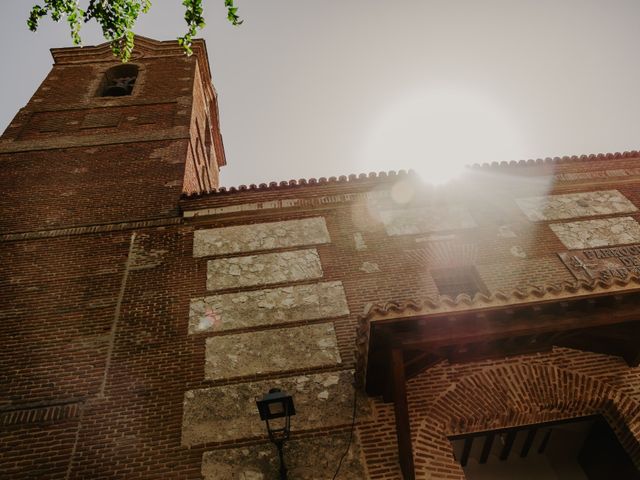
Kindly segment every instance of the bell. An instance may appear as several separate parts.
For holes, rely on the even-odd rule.
[[[111,85],[106,88],[104,92],[104,96],[113,96],[115,97],[120,96],[124,96],[129,94],[129,90],[121,85]]]

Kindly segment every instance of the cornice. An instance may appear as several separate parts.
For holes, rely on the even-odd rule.
[[[640,150],[632,150],[623,152],[590,154],[588,155],[579,155],[556,157],[550,157],[533,159],[485,163],[480,164],[476,163],[470,165],[469,168],[474,169],[496,169],[514,167],[530,167],[562,164],[574,162],[595,161],[636,158],[640,158]]]
[[[640,290],[640,276],[633,275],[625,279],[613,278],[609,280],[596,279],[592,281],[560,282],[547,284],[540,286],[527,286],[515,289],[509,292],[497,291],[487,295],[478,293],[472,297],[466,294],[461,294],[454,298],[447,296],[429,296],[421,300],[403,300],[367,305],[361,318],[371,321],[377,321],[408,317],[421,316],[445,313],[474,312],[493,309],[497,307],[506,307],[520,305],[545,303],[602,294],[609,294],[621,291]]]
[[[232,186],[228,187],[222,186],[213,190],[183,195],[183,200],[192,200],[223,196],[243,192],[259,192],[282,191],[311,185],[352,184],[364,181],[377,181],[381,182],[395,180],[401,177],[416,175],[412,170],[387,171],[355,174],[338,176],[301,179],[293,179],[277,182]],[[625,152],[590,154],[592,155],[569,156],[539,159],[521,160],[517,161],[474,164],[467,166],[470,173],[488,170],[503,170],[512,168],[531,167],[541,167],[578,162],[592,162],[605,160],[628,159],[638,158],[640,162],[640,151],[635,150]]]

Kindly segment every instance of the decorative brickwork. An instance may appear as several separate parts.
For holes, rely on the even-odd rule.
[[[62,404],[46,405],[35,405],[28,407],[10,409],[4,411],[0,410],[0,425],[11,425],[37,423],[57,422],[66,419],[75,418],[79,416],[82,405],[77,402],[71,402]]]
[[[447,439],[448,435],[495,429],[511,426],[532,424],[555,420],[603,413],[636,463],[640,466],[640,429],[639,403],[606,383],[579,372],[535,363],[505,362],[501,365],[487,365],[475,373],[463,377],[438,397],[418,408],[425,413],[414,434],[416,447],[415,457],[424,461],[416,462],[417,477],[438,479],[455,478],[463,479],[464,475],[459,465],[453,458],[451,447]]]
[[[514,258],[513,253],[511,258],[499,263],[490,263],[477,265],[478,272],[489,291],[494,292],[500,291],[507,292],[516,287],[526,288],[535,285],[542,285],[550,281],[554,283],[573,282],[575,279],[556,255],[551,255],[533,258]]]
[[[471,265],[475,264],[477,260],[478,246],[474,244],[461,245],[449,242],[439,241],[441,242],[430,242],[425,248],[406,250],[406,255],[413,261],[424,265],[429,268],[447,268],[457,266]]]
[[[453,456],[453,448],[447,436],[598,414],[605,417],[634,461],[640,465],[640,396],[637,391],[629,391],[628,385],[637,383],[640,373],[629,368],[615,358],[565,349],[556,349],[548,354],[528,355],[506,360],[456,365],[441,362],[408,382],[408,389],[417,479],[465,479],[463,471]],[[375,401],[372,422],[365,421],[358,427],[369,472],[369,479],[401,479],[399,467],[390,457],[396,457],[394,418],[392,405]]]

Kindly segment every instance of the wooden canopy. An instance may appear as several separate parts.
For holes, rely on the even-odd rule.
[[[620,356],[632,367],[640,364],[640,277],[625,280],[617,280],[559,284],[514,291],[510,294],[477,295],[473,298],[463,294],[454,299],[446,297],[430,298],[422,302],[398,302],[369,306],[360,320],[358,335],[358,376],[368,395],[382,395],[385,401],[394,401],[400,463],[405,480],[414,479],[414,471],[405,381],[444,358],[451,362],[467,362],[550,350],[553,345]]]

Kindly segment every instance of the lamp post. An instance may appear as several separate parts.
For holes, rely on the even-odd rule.
[[[290,429],[290,417],[296,414],[292,396],[289,395],[277,388],[273,388],[260,399],[256,399],[256,403],[261,419],[266,422],[267,430],[269,435],[270,441],[276,445],[278,452],[280,464],[280,480],[287,480],[287,473],[283,453],[283,445],[289,439]],[[275,427],[269,420],[283,418],[281,426]]]

